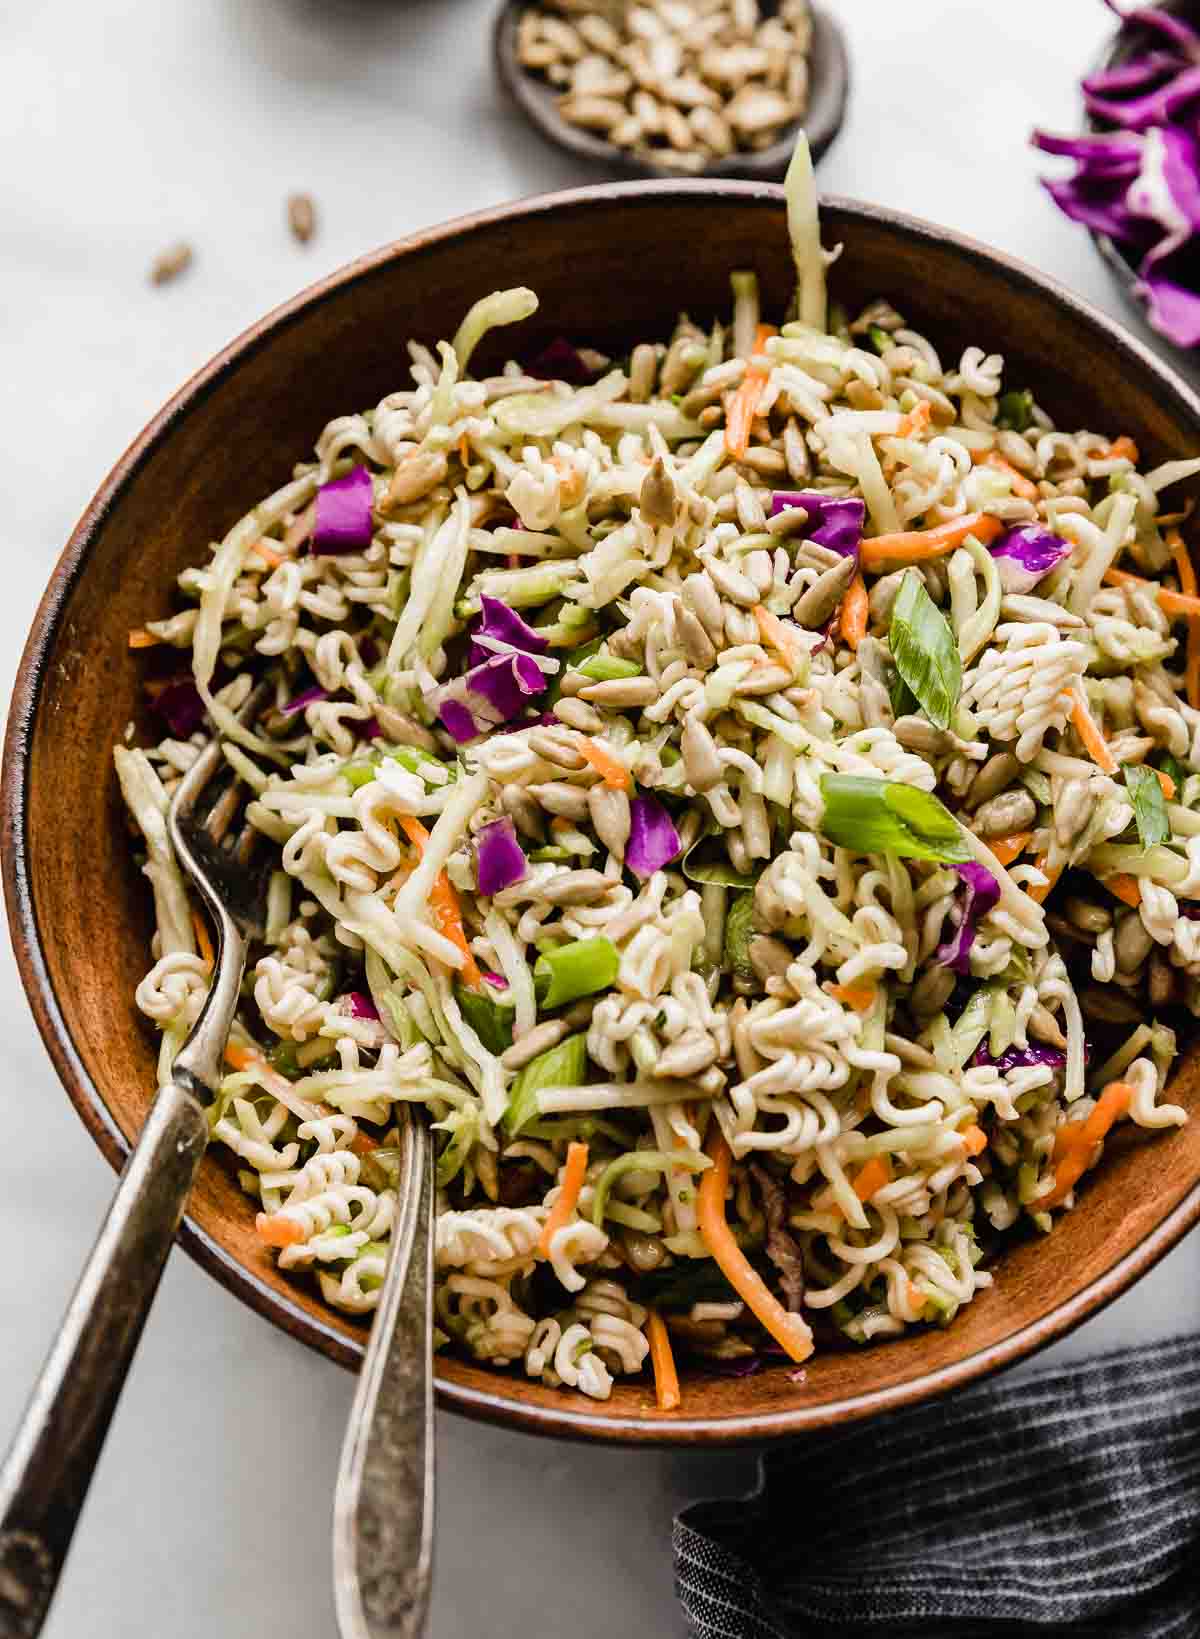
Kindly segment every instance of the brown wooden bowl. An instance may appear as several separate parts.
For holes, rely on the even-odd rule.
[[[674,182],[588,189],[511,204],[397,243],[352,264],[255,325],[187,383],[122,457],[75,529],[44,596],[24,654],[10,713],[3,769],[4,885],[18,964],[37,1022],[66,1089],[107,1158],[119,1166],[144,1118],[155,1086],[155,1044],[131,997],[148,961],[149,894],[134,864],[108,749],[141,714],[143,664],[125,648],[128,629],[169,611],[173,579],[255,501],[286,480],[331,416],[373,404],[400,383],[404,337],[446,337],[472,302],[497,286],[527,284],[541,292],[541,313],[481,351],[484,370],[562,334],[615,352],[668,331],[680,306],[702,322],[729,309],[729,270],[754,263],[768,314],[782,312],[794,282],[780,188],[742,183]],[[1123,1130],[1050,1238],[1016,1243],[997,1260],[997,1281],[944,1330],[919,1331],[890,1344],[815,1355],[800,1382],[781,1366],[741,1380],[689,1370],[680,1412],[659,1415],[648,1379],[620,1383],[603,1404],[442,1355],[436,1368],[440,1402],[466,1413],[531,1431],[614,1440],[721,1443],[778,1437],[922,1400],[1017,1360],[1061,1336],[1144,1274],[1200,1216],[1200,1120],[1166,1136]],[[1005,352],[1009,384],[1029,384],[1062,425],[1133,435],[1148,465],[1200,447],[1200,399],[1127,333],[1033,271],[954,234],[875,208],[830,200],[822,212],[825,243],[845,245],[833,272],[836,294],[850,306],[886,295],[952,359],[970,342]],[[300,1340],[353,1367],[362,1355],[363,1328],[325,1308],[307,1283],[282,1276],[253,1232],[253,1209],[217,1152],[206,1159],[181,1237],[188,1251],[231,1290]],[[1200,1099],[1198,1059],[1182,1061],[1171,1094],[1194,1109]]]
[[[809,102],[803,119],[789,124],[777,141],[761,151],[741,150],[709,164],[699,175],[708,178],[735,178],[770,181],[781,180],[791,157],[797,130],[804,129],[815,163],[826,151],[842,127],[849,88],[849,62],[844,36],[838,23],[822,8],[812,7],[813,32],[809,53]],[[557,108],[560,91],[520,63],[517,52],[517,28],[532,0],[506,0],[497,15],[493,38],[494,64],[500,83],[529,120],[550,142],[615,175],[627,178],[676,178],[679,173],[640,157],[564,119]]]

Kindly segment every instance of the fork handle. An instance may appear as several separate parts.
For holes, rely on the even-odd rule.
[[[404,1147],[391,1254],[372,1327],[345,1438],[334,1497],[333,1558],[335,1606],[342,1639],[421,1639],[426,1631],[432,1569],[434,1506],[434,1441],[431,1350],[433,1323],[433,1145],[428,1125],[410,1111],[401,1131]]]
[[[139,1139],[121,1175],[115,1195],[0,1472],[0,1639],[31,1639],[41,1631],[99,1455],[206,1144],[208,1129],[202,1104],[185,1083],[174,1080],[160,1088]]]

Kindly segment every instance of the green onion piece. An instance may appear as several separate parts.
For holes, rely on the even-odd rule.
[[[652,1150],[631,1150],[613,1160],[606,1168],[595,1183],[592,1204],[592,1222],[602,1228],[604,1219],[608,1213],[610,1192],[620,1177],[629,1172],[644,1171],[665,1174],[675,1168],[682,1168],[692,1172],[702,1172],[712,1164],[708,1157],[689,1149],[679,1149],[669,1153]]]
[[[875,352],[881,355],[894,344],[891,336],[878,325],[870,325],[866,333]]]
[[[604,639],[597,637],[571,651],[566,657],[564,663],[564,670],[580,669],[585,661],[597,654],[603,643]]]
[[[896,718],[916,714],[920,708],[920,703],[898,671],[893,667],[890,672],[889,681],[889,698],[893,713]]]
[[[534,863],[550,862],[559,863],[569,861],[572,856],[569,850],[558,845],[550,845],[530,852],[528,856],[529,860]]]
[[[582,997],[607,989],[615,981],[620,961],[620,954],[611,940],[599,936],[562,945],[539,956],[534,968],[535,991],[540,1008],[552,1009]]]
[[[748,955],[749,944],[754,935],[754,893],[746,892],[738,895],[729,906],[726,918],[723,957],[723,966],[730,971],[735,980],[752,983],[756,977]]]
[[[554,1086],[578,1086],[583,1084],[587,1067],[586,1034],[580,1033],[568,1037],[531,1061],[521,1070],[511,1086],[508,1107],[503,1118],[503,1124],[510,1137],[515,1137],[540,1114],[537,1101],[538,1092],[543,1088]]]
[[[950,862],[964,861],[972,857],[957,821],[935,796],[903,783],[862,776],[828,774],[820,777],[825,809],[820,828],[825,836],[837,845],[862,854],[887,853],[902,857]]]
[[[949,1033],[950,1044],[956,1067],[960,1069],[964,1066],[989,1032],[993,1006],[998,987],[994,985],[981,985],[973,993]]]
[[[765,861],[749,873],[738,872],[730,862],[721,838],[702,836],[685,854],[680,866],[683,875],[690,881],[701,884],[748,889],[753,888],[766,865]]]
[[[455,997],[464,1018],[490,1053],[498,1056],[513,1044],[513,1007],[500,1004],[484,993],[471,989],[456,981],[453,988]]]
[[[1170,827],[1165,798],[1156,773],[1152,768],[1127,764],[1124,769],[1125,781],[1133,808],[1141,847],[1147,850],[1164,842],[1170,837]]]
[[[896,668],[933,724],[943,731],[950,726],[961,691],[962,664],[955,638],[948,622],[929,596],[919,572],[910,568],[905,575],[893,605],[889,635],[889,645]]]
[[[1033,393],[1028,390],[1006,392],[998,400],[998,426],[1002,429],[1010,429],[1023,434],[1033,422]]]
[[[602,655],[598,653],[584,660],[577,668],[583,674],[596,681],[609,681],[626,679],[639,675],[642,669],[637,662],[610,655]]]

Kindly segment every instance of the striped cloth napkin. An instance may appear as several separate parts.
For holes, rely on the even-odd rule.
[[[1051,1639],[1197,1639],[1200,1634],[1200,1338],[1186,1338],[1106,1355],[1086,1363],[1001,1382],[926,1406],[795,1442],[764,1455],[760,1489],[749,1498],[692,1504],[674,1522],[676,1589],[691,1632],[701,1639],[868,1639]]]

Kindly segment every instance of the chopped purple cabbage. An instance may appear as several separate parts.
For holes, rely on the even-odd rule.
[[[199,728],[204,720],[206,708],[193,679],[186,675],[170,679],[160,688],[151,701],[152,708],[167,724],[173,735],[180,739],[187,739]]]
[[[588,385],[596,379],[596,372],[588,367],[576,348],[562,336],[551,341],[535,358],[524,365],[525,374],[536,379],[549,381],[560,380],[575,386]]]
[[[371,997],[364,992],[354,991],[345,994],[341,999],[341,1010],[350,1017],[363,1020],[380,1021],[380,1015]]]
[[[545,691],[548,680],[534,657],[519,651],[496,655],[469,670],[464,676],[454,680],[439,691],[437,710],[442,723],[455,740],[462,743],[523,715],[530,698]]]
[[[963,976],[969,975],[969,956],[979,921],[999,902],[1000,885],[989,869],[976,862],[970,861],[956,866],[965,890],[958,924],[949,938],[938,945],[935,955],[936,961]]]
[[[484,594],[481,598],[481,616],[471,635],[469,661],[472,666],[488,661],[496,654],[515,649],[534,654],[544,654],[549,646],[548,641],[526,623],[519,613],[501,601]]]
[[[839,497],[813,492],[797,492],[775,491],[772,498],[771,517],[791,508],[802,507],[808,515],[809,523],[802,537],[846,556],[857,553],[861,544],[866,510],[864,499],[856,497]]]
[[[1009,593],[1028,594],[1073,550],[1068,541],[1038,525],[1024,525],[1007,530],[988,548],[997,566],[1004,591]]]
[[[528,868],[526,858],[517,839],[513,821],[505,816],[485,826],[475,835],[478,887],[481,894],[491,896],[523,878]]]
[[[299,714],[309,705],[318,701],[327,699],[331,696],[329,691],[314,684],[294,697],[279,709],[282,716],[289,717]]]
[[[343,477],[321,486],[316,493],[315,520],[311,539],[313,555],[335,555],[356,552],[370,545],[373,531],[373,486],[370,473],[360,465]]]
[[[683,847],[671,816],[655,797],[634,797],[630,804],[631,818],[629,839],[625,851],[625,861],[634,874],[645,880],[679,856]]]
[[[998,1057],[994,1057],[989,1053],[985,1044],[981,1043],[970,1061],[970,1067],[993,1066],[1003,1073],[1011,1069],[1045,1065],[1058,1069],[1066,1065],[1066,1052],[1053,1047],[1032,1043],[1023,1048],[1012,1046]]]
[[[500,990],[505,990],[509,988],[507,979],[500,974],[487,970],[483,970],[481,974],[482,979],[494,988]]]

